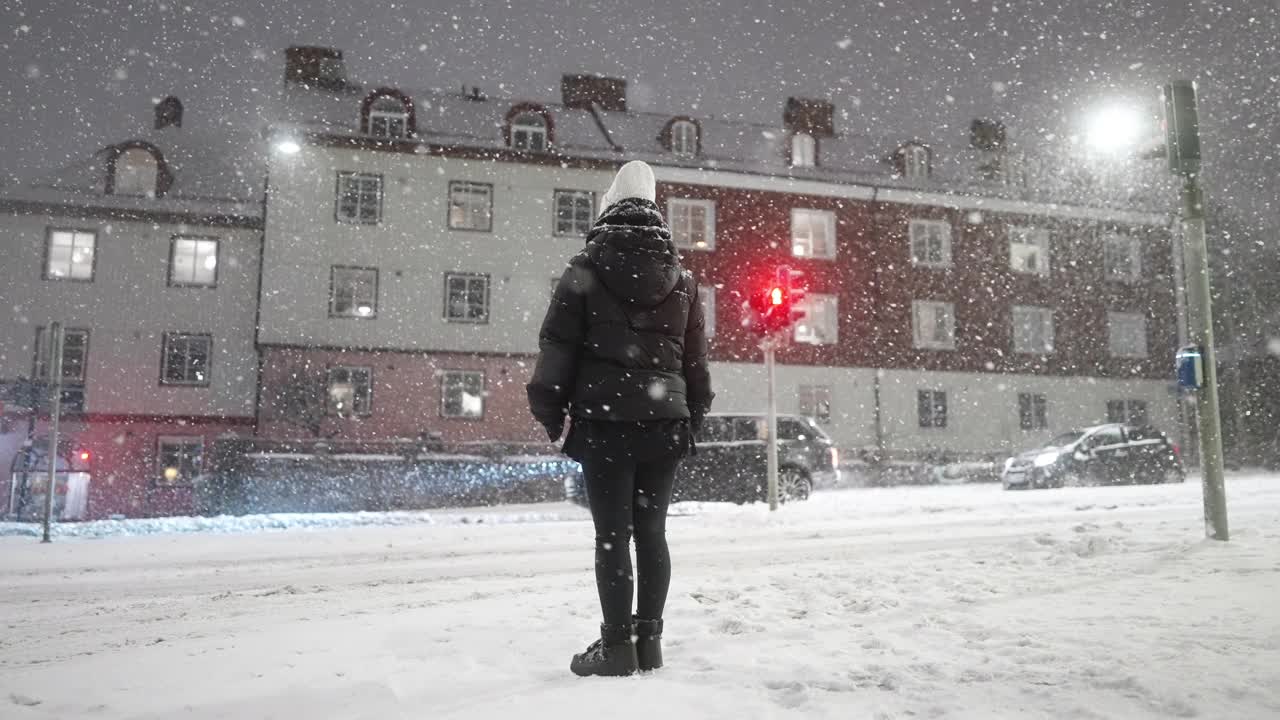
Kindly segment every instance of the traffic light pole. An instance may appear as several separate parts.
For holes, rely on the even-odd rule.
[[[49,375],[51,419],[47,456],[48,474],[43,521],[43,530],[42,543],[51,543],[51,527],[56,489],[57,454],[62,386],[62,356],[63,334],[61,324],[55,322],[50,325],[48,332],[49,357],[46,365]]]
[[[770,511],[777,511],[779,504],[776,401],[775,380],[776,338],[767,336],[762,343],[767,379],[767,441],[766,445],[767,459],[767,495]]]
[[[1204,514],[1206,534],[1213,539],[1223,541],[1229,540],[1217,381],[1216,354],[1214,343],[1209,267],[1208,263],[1203,195],[1195,173],[1184,175],[1183,203],[1184,253],[1190,323],[1190,340],[1199,346],[1203,361],[1203,387],[1196,392],[1197,414],[1203,489]]]

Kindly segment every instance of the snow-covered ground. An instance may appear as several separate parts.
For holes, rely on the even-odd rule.
[[[833,491],[770,516],[762,507],[680,506],[670,523],[676,573],[668,615],[667,668],[649,677],[577,680],[566,671],[570,654],[583,648],[598,622],[591,572],[591,532],[582,510],[564,505],[376,516],[329,516],[321,529],[246,530],[291,527],[289,521],[158,528],[89,533],[93,540],[65,536],[47,547],[28,537],[0,537],[0,717],[7,718],[548,718],[1061,718],[1280,718],[1280,476],[1238,475],[1228,481],[1234,537],[1227,545],[1203,540],[1198,485],[1079,489],[1009,494],[992,485]]]

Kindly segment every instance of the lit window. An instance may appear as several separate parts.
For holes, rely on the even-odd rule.
[[[489,276],[480,274],[459,274],[451,273],[446,275],[446,296],[445,319],[450,322],[483,324],[489,322]]]
[[[112,194],[153,197],[157,194],[158,163],[156,157],[148,150],[141,148],[129,148],[118,154],[115,159]]]
[[[88,231],[50,228],[47,233],[45,273],[44,278],[48,280],[69,280],[92,281],[94,276],[96,243],[96,232]]]
[[[798,389],[798,397],[799,413],[804,416],[810,417],[823,424],[829,423],[831,419],[832,395],[831,387],[824,385],[800,385]]]
[[[488,231],[492,230],[492,213],[493,185],[466,181],[452,181],[449,185],[449,229]]]
[[[163,338],[163,364],[160,384],[173,385],[207,386],[209,384],[212,340],[211,335],[201,334],[164,333]]]
[[[793,256],[798,257],[826,259],[834,259],[836,255],[835,230],[835,215],[832,211],[793,208],[791,212],[791,247]]]
[[[1050,271],[1050,234],[1047,229],[1027,227],[1011,226],[1007,228],[1010,251],[1010,266],[1016,272],[1043,275],[1048,275]]]
[[[1044,394],[1018,393],[1019,413],[1019,422],[1021,430],[1042,430],[1048,428],[1047,411],[1047,401]]]
[[[158,437],[156,484],[166,486],[179,486],[190,485],[202,472],[204,440],[200,437],[163,437]]]
[[[378,270],[373,268],[364,268],[333,266],[331,272],[329,316],[336,317],[372,318],[377,315]]]
[[[172,238],[169,284],[173,286],[204,287],[212,287],[216,286],[219,240],[211,238],[179,237]]]
[[[366,416],[371,414],[371,383],[372,369],[365,367],[334,367],[329,369],[327,379],[327,406],[329,414],[339,417]]]
[[[912,303],[913,319],[913,334],[915,347],[924,349],[951,350],[955,349],[955,323],[953,302],[915,301]]]
[[[1049,308],[1024,306],[1014,306],[1012,310],[1012,330],[1014,351],[1018,353],[1031,354],[1043,354],[1052,353],[1054,349],[1054,332],[1053,311]]]
[[[943,391],[931,390],[919,390],[918,395],[918,423],[920,428],[946,428],[948,412],[947,393]]]
[[[903,147],[903,166],[906,177],[912,179],[921,179],[929,177],[931,173],[930,162],[930,154],[928,148],[920,145],[912,144]]]
[[[1108,312],[1109,349],[1112,355],[1118,357],[1145,358],[1147,354],[1146,318],[1142,314],[1134,313]]]
[[[822,345],[835,344],[838,340],[839,319],[838,312],[838,298],[834,295],[809,293],[795,305],[797,309],[803,312],[803,317],[796,322],[793,333],[794,340],[799,343]]]
[[[374,137],[397,138],[405,138],[408,134],[408,114],[402,101],[398,98],[392,96],[384,95],[374,100],[369,107],[368,126],[368,133]]]
[[[698,150],[698,127],[694,122],[686,120],[680,120],[672,123],[670,131],[671,135],[670,140],[673,153],[681,157],[696,157]]]
[[[677,247],[687,249],[712,250],[715,246],[715,202],[710,200],[673,198],[668,200],[668,223],[672,233],[673,242]]]
[[[542,114],[530,111],[517,114],[511,121],[511,145],[513,149],[536,152],[546,151],[548,145],[547,138],[547,124],[546,119]]]
[[[377,224],[381,220],[382,176],[378,175],[341,172],[338,174],[336,200],[336,217],[339,222],[359,224]]]
[[[1139,279],[1142,271],[1141,246],[1137,238],[1132,236],[1115,233],[1106,233],[1103,237],[1104,264],[1108,279],[1131,281]]]
[[[814,167],[816,163],[816,141],[811,135],[804,133],[795,133],[791,139],[791,166],[796,167]]]
[[[950,224],[944,221],[913,219],[909,221],[909,236],[912,264],[925,267],[942,268],[950,267],[952,262],[951,231]]]
[[[452,418],[481,419],[484,415],[485,391],[485,377],[483,371],[446,371],[442,373],[441,392],[441,413],[443,417]]]
[[[566,190],[556,190],[555,195],[556,219],[555,234],[565,236],[581,236],[590,231],[594,221],[595,193],[588,191]]]

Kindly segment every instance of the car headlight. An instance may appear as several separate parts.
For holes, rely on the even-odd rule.
[[[1056,451],[1051,452],[1046,452],[1036,456],[1033,462],[1034,466],[1038,468],[1042,468],[1052,465],[1057,462],[1060,457],[1060,453]]]

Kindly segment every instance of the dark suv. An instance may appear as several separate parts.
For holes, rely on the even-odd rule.
[[[1177,447],[1162,431],[1148,427],[1142,428],[1119,424],[1108,424],[1062,434],[1044,446],[1007,459],[1002,474],[1002,482],[1006,490],[1088,485],[1183,482],[1186,478]]]
[[[746,503],[765,499],[767,494],[766,419],[762,414],[713,414],[706,417],[697,441],[696,453],[682,461],[675,482],[672,501],[714,501]],[[811,418],[794,415],[778,415],[779,498],[784,501],[807,499],[816,485],[834,485],[839,479],[838,452],[830,438]],[[585,505],[582,476],[578,474],[566,482],[567,499]]]

